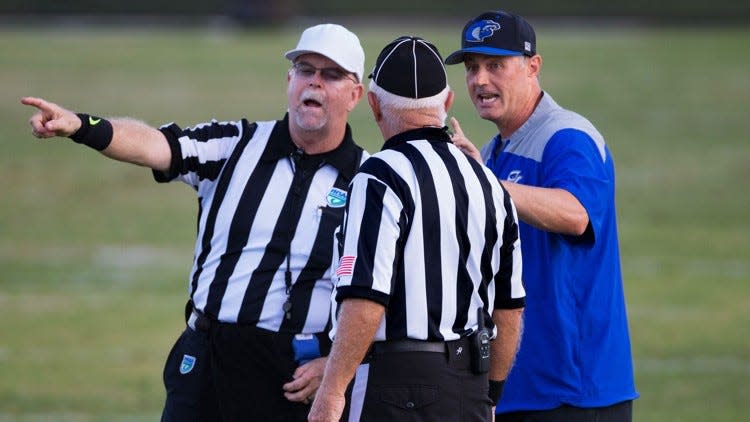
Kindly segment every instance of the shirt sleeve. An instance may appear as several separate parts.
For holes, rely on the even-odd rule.
[[[398,256],[397,243],[400,236],[399,218],[403,207],[397,196],[387,185],[373,177],[364,173],[359,173],[353,179],[345,222],[344,231],[343,250],[336,273],[338,279],[336,299],[340,303],[343,299],[355,297],[369,299],[387,306],[391,294],[395,263]]]
[[[497,240],[501,243],[499,249],[500,259],[500,266],[494,278],[495,297],[494,304],[494,309],[517,309],[525,306],[525,289],[523,285],[521,241],[516,208],[510,196],[504,188],[497,189],[502,193],[499,200],[496,200],[496,207],[502,211],[498,213],[498,219],[502,218],[502,222],[497,221],[503,227],[502,236]]]
[[[191,128],[183,129],[173,122],[158,129],[166,136],[172,154],[169,171],[164,172],[153,170],[154,180],[161,183],[179,180],[192,186],[197,190],[202,182],[212,182],[217,179],[226,161],[229,157],[240,139],[243,127],[242,122],[220,122],[214,120],[204,123]]]
[[[564,189],[575,196],[586,210],[590,221],[588,230],[593,240],[601,231],[606,211],[606,204],[613,199],[614,183],[606,166],[607,155],[601,151],[593,139],[586,133],[577,129],[565,129],[555,133],[546,146],[543,157],[543,187]]]

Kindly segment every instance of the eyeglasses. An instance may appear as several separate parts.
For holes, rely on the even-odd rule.
[[[292,69],[296,75],[302,78],[312,78],[319,71],[322,79],[327,82],[335,82],[340,81],[346,78],[352,80],[355,84],[358,83],[351,73],[345,71],[339,68],[333,67],[318,68],[306,62],[298,62],[293,64]]]

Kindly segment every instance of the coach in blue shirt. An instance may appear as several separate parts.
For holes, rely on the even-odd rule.
[[[536,52],[535,30],[522,17],[501,11],[483,13],[468,22],[462,32],[462,48],[446,58],[446,64],[464,63],[469,95],[480,117],[496,124],[499,132],[479,153],[462,133],[457,121],[452,121],[455,130],[454,143],[490,167],[511,195],[517,207],[522,243],[524,283],[527,292],[524,332],[519,352],[496,410],[500,421],[594,420],[623,421],[632,419],[632,400],[638,397],[634,384],[631,351],[622,282],[616,224],[614,167],[612,157],[601,134],[584,117],[560,107],[547,92],[542,91],[538,79],[543,59]]]

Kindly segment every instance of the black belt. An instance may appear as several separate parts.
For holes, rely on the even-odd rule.
[[[468,347],[469,343],[467,336],[456,340],[445,342],[433,342],[410,339],[406,339],[385,341],[378,341],[373,343],[370,349],[370,354],[375,355],[385,353],[414,352],[446,353],[452,348],[459,346]]]
[[[202,313],[197,311],[198,310],[193,309],[187,321],[187,325],[195,331],[201,331],[206,332],[210,331],[213,321],[208,317]]]
[[[188,316],[186,323],[193,331],[208,332],[220,325],[229,325],[238,327],[249,330],[257,334],[290,336],[290,340],[295,334],[291,333],[281,333],[259,327],[253,324],[234,322],[231,323],[218,321],[210,317],[195,309],[193,309]],[[325,336],[327,339],[327,335],[323,333],[313,333],[318,337]],[[330,345],[327,345],[325,349],[326,351],[330,350]]]

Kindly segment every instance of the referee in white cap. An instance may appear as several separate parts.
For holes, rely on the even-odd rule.
[[[491,409],[499,395],[517,348],[525,293],[521,280],[521,251],[514,205],[491,172],[451,144],[444,122],[453,98],[438,50],[422,38],[407,36],[398,38],[383,49],[372,72],[368,100],[385,141],[383,148],[360,167],[351,185],[337,274],[334,341],[321,385],[310,413],[309,421],[365,420],[380,421],[490,421]]]
[[[305,29],[296,48],[285,54],[292,64],[287,74],[288,113],[277,121],[211,121],[184,129],[173,123],[157,129],[132,119],[109,119],[75,113],[42,99],[27,97],[21,101],[40,110],[30,120],[35,137],[67,136],[111,158],[152,168],[157,182],[181,181],[192,187],[199,198],[198,230],[189,285],[187,326],[173,347],[165,365],[164,379],[167,395],[161,421],[299,421],[307,418],[310,400],[320,382],[330,341],[328,335],[331,291],[330,268],[334,248],[333,233],[342,220],[347,197],[347,186],[366,153],[354,143],[346,118],[363,96],[364,53],[357,36],[340,25],[324,24]]]

